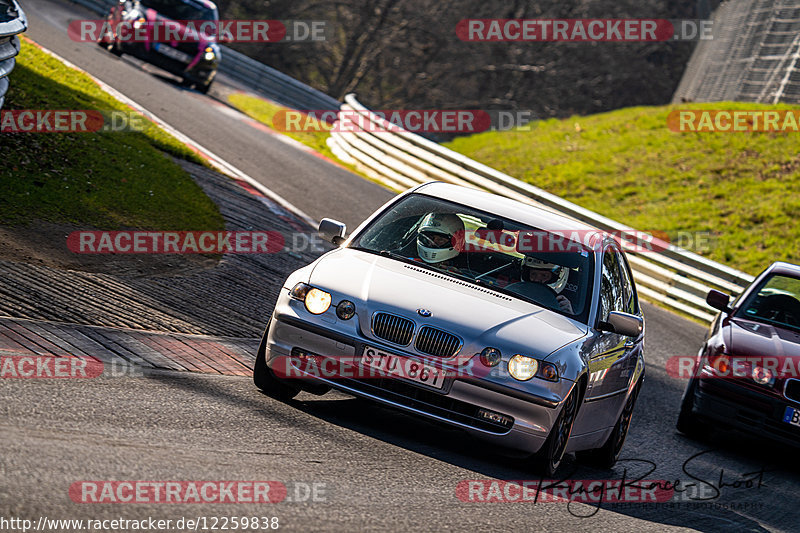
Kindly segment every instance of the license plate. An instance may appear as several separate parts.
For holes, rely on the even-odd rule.
[[[789,406],[787,406],[784,413],[783,421],[792,425],[800,427],[800,410],[795,409]]]
[[[161,43],[157,43],[155,47],[154,47],[156,51],[170,58],[181,62],[188,63],[193,59],[187,54],[171,47],[165,45]]]
[[[372,347],[365,346],[360,362],[362,366],[375,370],[384,375],[395,377],[422,384],[438,389],[443,389],[446,375],[445,371],[409,358],[387,353]]]

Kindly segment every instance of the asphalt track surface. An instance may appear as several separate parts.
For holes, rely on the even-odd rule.
[[[516,460],[496,455],[492,448],[452,430],[334,392],[320,398],[304,393],[287,405],[260,394],[247,378],[164,372],[85,380],[3,380],[0,384],[0,518],[114,519],[165,519],[242,516],[279,517],[280,530],[319,531],[401,530],[544,531],[596,530],[655,531],[676,528],[699,530],[791,531],[800,528],[796,451],[723,430],[697,442],[673,430],[684,382],[668,376],[664,368],[669,357],[695,354],[702,342],[705,328],[646,304],[647,334],[646,342],[647,376],[620,463],[611,471],[597,470],[568,461],[559,474],[570,479],[645,479],[694,482],[694,487],[676,495],[671,506],[635,503],[622,506],[555,503],[465,503],[456,496],[456,486],[463,480],[537,479]],[[136,61],[116,58],[93,45],[71,42],[65,33],[69,19],[97,17],[79,7],[47,0],[28,0],[24,5],[30,21],[29,37],[103,80],[316,218],[331,216],[355,225],[392,195],[388,191],[283,142],[235,117],[213,99],[180,87],[171,76]],[[76,504],[69,498],[68,487],[80,480],[277,480],[302,496],[306,485],[325,484],[316,501],[285,501],[275,504]],[[731,485],[764,469],[761,486]],[[726,484],[716,499],[702,501],[721,480]]]

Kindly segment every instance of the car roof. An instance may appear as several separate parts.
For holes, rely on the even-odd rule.
[[[782,274],[794,277],[800,278],[800,265],[798,265],[780,261],[778,261],[769,266],[766,273],[777,274]]]
[[[217,9],[217,5],[212,1],[210,0],[184,0],[185,3],[190,3],[199,4],[208,9]]]
[[[416,188],[413,192],[419,193],[438,198],[453,201],[476,209],[490,212],[542,230],[575,231],[600,231],[595,227],[545,208],[528,204],[476,189],[440,182],[430,182]]]

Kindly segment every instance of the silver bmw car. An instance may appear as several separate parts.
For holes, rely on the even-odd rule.
[[[621,452],[644,375],[643,343],[644,322],[630,268],[617,238],[561,215],[491,194],[435,181],[413,188],[385,204],[348,237],[344,224],[323,218],[319,233],[338,247],[291,274],[285,282],[259,348],[254,370],[254,384],[271,397],[288,401],[302,390],[321,395],[333,388],[456,427],[529,460],[538,472],[553,477],[566,453],[575,452],[581,458],[601,467],[612,467]]]

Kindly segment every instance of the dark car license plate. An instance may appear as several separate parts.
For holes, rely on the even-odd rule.
[[[787,406],[784,413],[783,421],[792,425],[800,427],[800,410],[795,409],[789,406]]]
[[[154,47],[156,51],[170,58],[183,63],[189,63],[192,58],[187,54],[181,51],[175,49],[162,43],[157,43]]]

